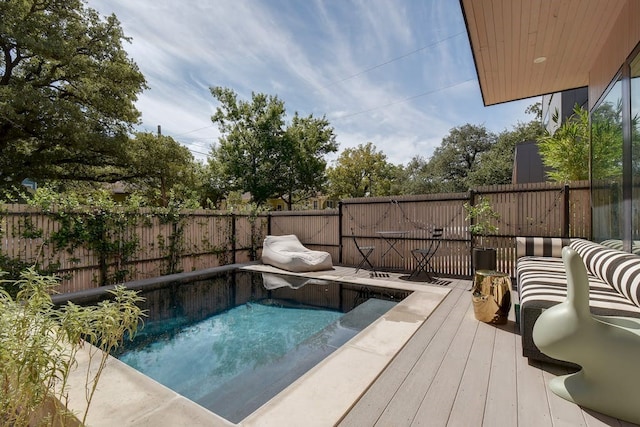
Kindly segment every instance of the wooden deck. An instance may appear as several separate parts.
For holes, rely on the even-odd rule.
[[[450,285],[452,291],[379,377],[339,423],[342,427],[381,426],[530,426],[630,426],[634,425],[580,407],[556,396],[545,386],[548,380],[567,371],[546,364],[532,365],[522,356],[521,341],[512,308],[509,322],[505,325],[494,326],[477,321],[474,316],[468,281],[454,280]]]

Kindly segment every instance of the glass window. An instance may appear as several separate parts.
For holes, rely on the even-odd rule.
[[[640,249],[640,53],[631,61],[630,78],[630,82],[631,97],[630,95],[631,115],[632,161],[632,235],[633,243],[632,248],[635,253]]]
[[[599,242],[610,239],[622,240],[623,226],[623,135],[622,92],[621,82],[619,79],[605,97],[591,113],[591,172],[592,176],[593,240]]]

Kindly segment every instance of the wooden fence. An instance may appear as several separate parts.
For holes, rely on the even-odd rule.
[[[432,263],[437,272],[446,276],[471,276],[471,238],[463,204],[487,197],[500,216],[495,223],[499,230],[487,243],[498,250],[498,269],[514,274],[515,236],[546,236],[591,237],[590,194],[588,182],[574,182],[569,185],[539,184],[483,187],[467,193],[351,199],[343,200],[337,210],[273,212],[256,216],[240,215],[201,210],[182,213],[176,221],[170,221],[143,211],[135,213],[145,218],[127,229],[118,230],[123,241],[136,241],[138,249],[127,259],[112,257],[104,262],[97,253],[82,246],[62,250],[53,246],[51,236],[62,229],[60,222],[38,210],[21,205],[5,205],[0,224],[1,236],[0,255],[27,263],[55,267],[63,278],[60,292],[69,292],[100,286],[105,269],[126,272],[123,281],[153,277],[176,271],[190,271],[226,264],[259,259],[262,241],[266,235],[295,234],[308,248],[330,252],[335,264],[356,266],[361,258],[354,244],[376,246],[371,258],[376,268],[383,270],[407,272],[414,270],[416,261],[411,255],[411,249],[426,247],[435,226],[444,228],[444,239]]]

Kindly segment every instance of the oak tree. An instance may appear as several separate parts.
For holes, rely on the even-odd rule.
[[[0,4],[0,187],[18,184],[25,178],[37,180],[62,179],[102,181],[115,181],[122,177],[126,162],[123,148],[132,125],[138,121],[139,114],[134,104],[138,95],[146,86],[145,79],[134,62],[128,56],[122,45],[127,40],[115,15],[101,18],[96,11],[86,7],[82,0],[5,0]]]

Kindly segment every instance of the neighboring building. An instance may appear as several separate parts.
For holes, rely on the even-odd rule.
[[[588,87],[580,87],[582,88],[573,89],[542,96],[542,121],[543,125],[549,133],[553,134],[558,127],[573,115],[576,105],[583,108],[588,108]],[[544,165],[536,141],[525,141],[516,146],[514,154],[514,165],[512,179],[512,184],[517,184],[545,182],[549,179],[547,175],[548,169]]]
[[[572,89],[542,96],[542,122],[544,126],[552,135],[558,127],[568,118],[573,114],[576,105],[583,108],[588,108],[588,87],[580,87],[582,88]],[[559,119],[554,120],[554,116]]]
[[[512,179],[512,184],[519,184],[545,182],[548,180],[545,167],[538,149],[537,141],[526,141],[516,145],[514,155],[514,163]]]
[[[634,240],[640,240],[640,162],[633,160],[640,158],[640,132],[633,128],[632,118],[640,115],[640,0],[565,0],[545,1],[523,0],[460,0],[471,46],[484,104],[488,106],[506,102],[586,87],[588,92],[588,108],[593,129],[606,130],[609,143],[607,147],[614,150],[612,164],[618,167],[597,169],[594,165],[600,158],[592,159],[591,181],[592,239],[598,241],[609,239],[621,240],[625,250],[630,251]],[[592,147],[599,142],[592,137]]]

